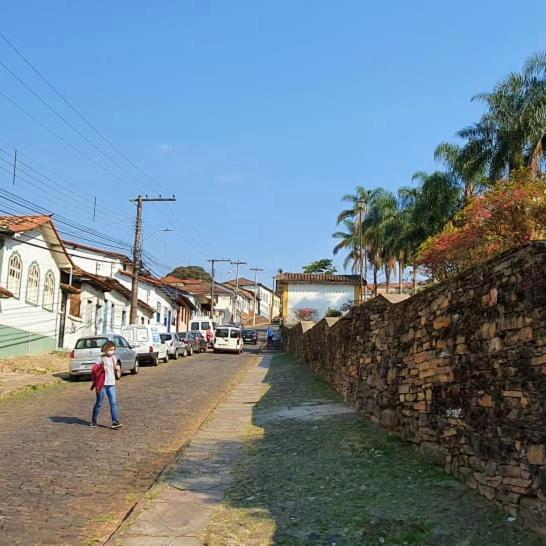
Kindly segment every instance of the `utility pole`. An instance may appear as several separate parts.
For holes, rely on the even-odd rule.
[[[255,327],[256,321],[256,317],[257,297],[257,290],[258,292],[257,283],[257,275],[259,271],[264,271],[264,269],[260,268],[250,268],[250,270],[255,272],[254,285],[254,296],[253,317],[253,324]]]
[[[219,259],[213,258],[206,261],[211,262],[211,296],[210,313],[210,317],[212,321],[214,318],[214,287],[215,267],[215,263],[224,262],[231,262],[231,259]]]
[[[176,201],[175,196],[169,197],[151,197],[139,195],[134,199],[130,201],[137,203],[137,214],[135,228],[135,234],[133,250],[133,265],[132,280],[131,295],[130,324],[136,324],[137,319],[138,301],[138,292],[139,280],[142,258],[142,220],[143,206],[144,202],[172,202]]]
[[[236,276],[235,297],[235,322],[237,322],[237,303],[238,299],[239,279],[239,269],[240,265],[245,265],[248,263],[246,262],[241,261],[237,260],[239,261],[232,261],[231,264],[236,266]]]

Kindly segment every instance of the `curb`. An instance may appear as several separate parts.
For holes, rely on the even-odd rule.
[[[199,418],[196,424],[187,435],[188,437],[174,453],[170,459],[158,473],[148,488],[144,491],[139,499],[132,505],[112,532],[106,538],[102,543],[104,545],[112,544],[112,540],[124,524],[131,516],[140,505],[147,501],[146,497],[150,492],[160,481],[164,475],[174,464],[191,442],[194,437],[207,422],[221,404],[226,400],[229,395],[241,382],[250,370],[265,357],[258,355],[253,355],[249,362],[240,369],[235,375],[230,383],[218,398],[214,405]]]

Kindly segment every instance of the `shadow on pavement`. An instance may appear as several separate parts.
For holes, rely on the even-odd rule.
[[[52,422],[61,424],[74,425],[89,426],[89,421],[77,417],[57,416],[50,416],[49,418]]]
[[[253,409],[253,425],[246,444],[246,456],[236,468],[221,507],[216,510],[204,536],[204,545],[231,544],[324,545],[350,546],[361,545],[479,545],[486,544],[535,546],[543,543],[535,535],[522,529],[518,523],[441,470],[421,461],[412,447],[373,425],[361,415],[348,409],[344,414],[338,410],[344,407],[336,393],[304,365],[282,352],[273,357],[270,369],[264,381],[269,389]]]

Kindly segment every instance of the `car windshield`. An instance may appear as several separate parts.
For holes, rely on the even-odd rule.
[[[248,335],[252,335],[256,334],[256,330],[243,330],[243,334]]]
[[[79,339],[76,344],[75,349],[100,349],[109,339],[101,337],[99,338],[87,338]]]
[[[201,322],[201,330],[210,330],[211,328],[210,322],[208,321],[204,322]]]
[[[172,335],[170,334],[160,334],[161,341],[168,341],[172,339]]]
[[[216,336],[218,337],[227,338],[229,335],[229,329],[227,328],[217,328],[216,331]]]
[[[199,322],[192,322],[190,328],[192,330],[198,330],[200,329],[200,325]]]

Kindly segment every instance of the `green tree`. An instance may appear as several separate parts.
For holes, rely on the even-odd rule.
[[[446,142],[443,142],[436,147],[434,154],[435,159],[443,163],[452,177],[463,187],[465,203],[469,201],[471,197],[483,189],[487,183],[484,162],[477,162],[472,156],[467,149],[458,145]]]
[[[335,274],[337,270],[333,263],[333,259],[323,259],[317,260],[303,267],[302,272],[312,274]]]
[[[210,282],[211,278],[210,274],[201,266],[187,265],[189,266],[179,266],[174,269],[168,274],[177,277],[181,279],[199,279],[204,280]]]
[[[342,210],[338,215],[337,220],[337,224],[349,228],[349,232],[334,232],[333,237],[341,241],[334,247],[334,255],[343,250],[347,251],[348,253],[344,261],[344,268],[350,267],[354,274],[361,274],[367,280],[369,255],[365,240],[363,223],[366,216],[368,214],[373,192],[362,186],[356,186],[354,194],[347,194],[342,197],[342,201],[349,203],[349,208]]]
[[[486,169],[492,181],[506,178],[519,169],[529,168],[532,176],[537,177],[541,176],[546,154],[546,52],[534,54],[525,64],[522,71],[518,73],[511,73],[496,84],[492,91],[476,95],[473,99],[485,103],[486,110],[478,122],[459,131],[458,135],[467,141],[463,149],[465,159],[475,170]]]

